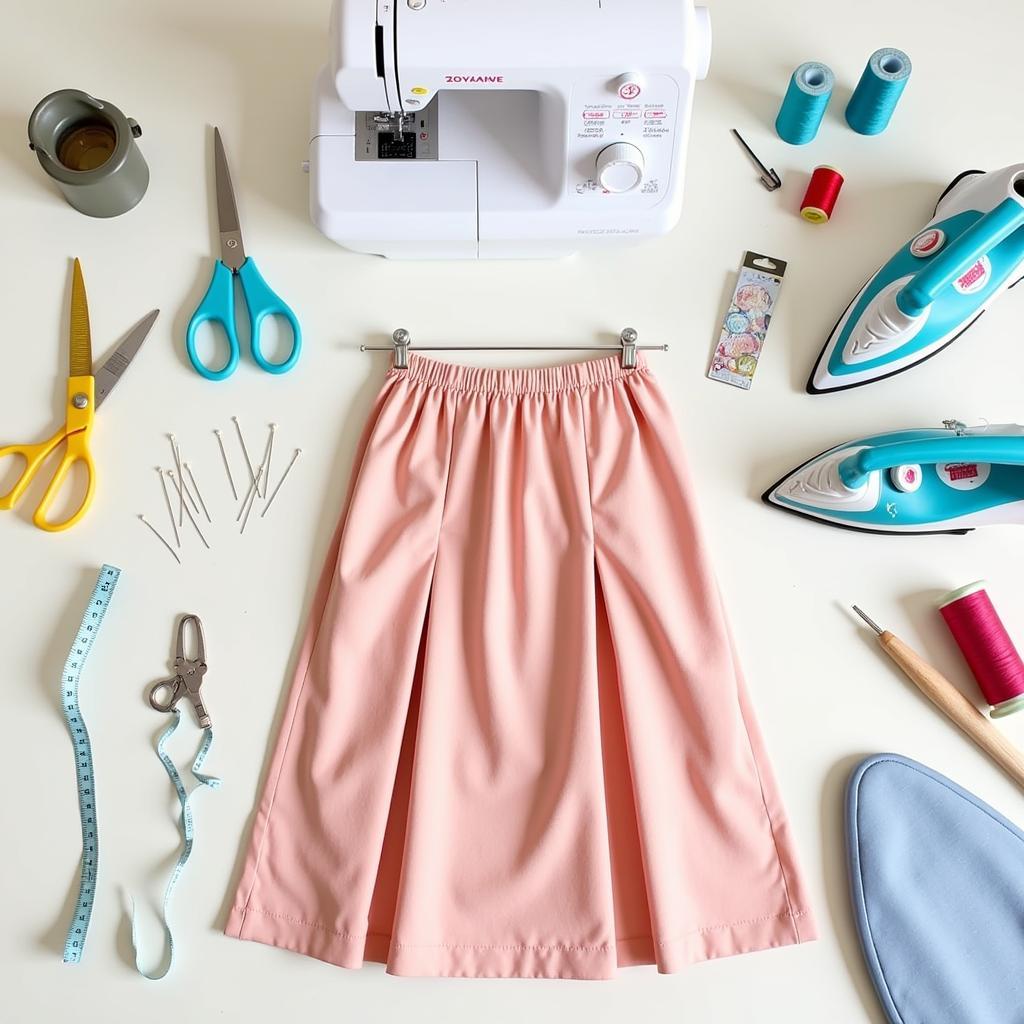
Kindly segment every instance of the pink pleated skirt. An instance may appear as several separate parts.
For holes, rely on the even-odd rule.
[[[650,964],[669,973],[695,961],[806,941],[816,935],[787,820],[753,717],[695,515],[690,485],[667,403],[646,365],[622,370],[616,357],[546,369],[490,370],[456,366],[411,355],[408,370],[390,370],[361,440],[347,500],[318,589],[226,931],[233,936],[268,943],[349,968],[379,960],[395,975],[609,979],[619,966]]]

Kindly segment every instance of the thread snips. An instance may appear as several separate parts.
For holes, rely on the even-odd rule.
[[[202,729],[211,729],[211,720],[202,700],[201,690],[207,668],[204,633],[201,621],[196,614],[187,614],[182,616],[178,624],[174,667],[175,673],[173,677],[156,682],[148,689],[148,699],[151,706],[158,711],[167,712],[174,710],[181,699],[187,697],[194,707],[199,725]],[[186,653],[186,628],[191,622],[195,635],[195,657],[189,657]]]

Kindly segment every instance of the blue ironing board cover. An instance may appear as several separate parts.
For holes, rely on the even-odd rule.
[[[862,762],[853,773],[847,790],[847,845],[854,912],[865,959],[882,1004],[892,1024],[1024,1024],[1024,833],[992,808],[945,777],[923,765],[896,754],[878,754]]]

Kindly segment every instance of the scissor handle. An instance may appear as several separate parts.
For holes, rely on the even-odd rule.
[[[66,437],[66,428],[62,426],[50,439],[38,444],[13,444],[0,448],[0,460],[9,456],[19,457],[25,460],[25,465],[20,474],[6,494],[0,497],[0,511],[13,509],[44,461],[50,454]]]
[[[250,320],[252,358],[264,371],[275,374],[282,374],[293,368],[301,354],[301,328],[293,311],[267,284],[250,256],[244,262],[238,272]],[[262,323],[268,316],[279,316],[289,325],[292,335],[291,350],[284,360],[276,363],[266,359],[261,349],[260,332]]]
[[[79,522],[84,516],[93,498],[95,487],[95,467],[88,445],[88,430],[81,430],[67,435],[65,453],[33,516],[33,523],[40,529],[50,532],[58,532],[69,528]],[[52,522],[47,519],[49,508],[59,492],[66,477],[74,465],[80,462],[85,465],[88,477],[86,491],[77,509],[62,521]]]
[[[47,532],[58,532],[69,528],[81,520],[91,503],[95,489],[95,467],[89,447],[94,407],[94,379],[90,376],[68,378],[66,423],[48,440],[36,445],[13,445],[0,449],[0,459],[11,454],[25,459],[26,465],[12,487],[0,500],[0,510],[8,510],[14,507],[46,459],[62,441],[66,443],[66,450],[33,516],[33,522],[36,527]],[[72,467],[79,462],[84,463],[87,473],[86,491],[77,509],[59,523],[47,520],[47,513]],[[79,394],[85,398],[83,409],[77,408],[74,403]]]
[[[239,362],[240,350],[236,327],[235,303],[232,271],[221,261],[217,259],[209,286],[203,298],[189,321],[186,334],[186,350],[194,369],[202,376],[211,381],[224,380],[234,372]],[[219,369],[212,369],[201,361],[196,350],[195,338],[198,327],[207,322],[221,324],[227,340],[229,351],[227,362]]]

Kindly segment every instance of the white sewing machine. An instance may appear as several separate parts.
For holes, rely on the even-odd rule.
[[[314,94],[310,159],[312,220],[330,238],[351,250],[403,258],[489,258],[562,256],[581,249],[634,242],[669,231],[680,217],[685,156],[695,81],[707,75],[711,46],[709,13],[691,0],[334,0],[330,60],[319,75]]]

